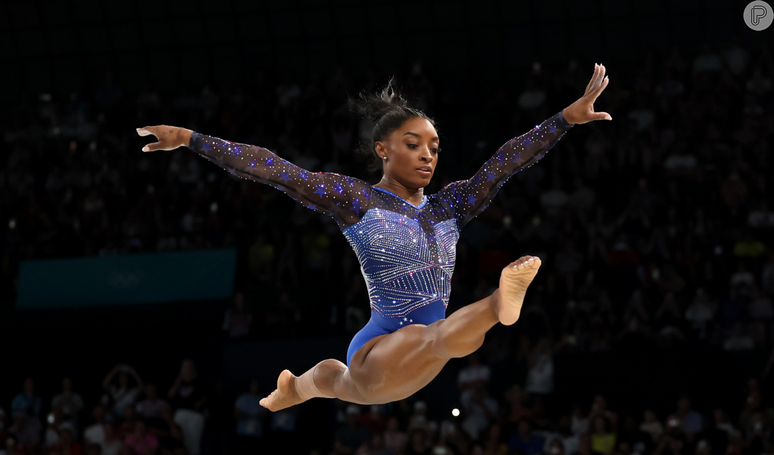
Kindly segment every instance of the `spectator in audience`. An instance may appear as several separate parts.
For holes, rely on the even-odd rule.
[[[506,390],[504,397],[507,403],[507,412],[505,420],[505,433],[512,433],[516,431],[521,420],[532,416],[532,411],[525,405],[526,399],[526,395],[521,386],[517,384],[514,384]]]
[[[698,288],[692,303],[687,307],[685,314],[685,319],[692,324],[693,327],[697,332],[699,339],[706,340],[708,325],[713,319],[715,312],[715,306],[702,288]]]
[[[585,415],[584,414],[580,406],[576,405],[573,409],[571,416],[571,428],[573,433],[577,435],[582,435],[588,433],[590,429],[590,417]]]
[[[19,455],[32,455],[37,452],[41,441],[42,426],[39,419],[29,416],[26,410],[22,409],[14,412],[14,419],[13,424],[9,429],[8,433],[15,442],[14,449]]]
[[[588,418],[593,426],[593,421],[596,417],[601,416],[607,419],[609,426],[616,427],[618,423],[618,414],[608,408],[607,400],[603,395],[599,394],[594,397],[594,398]],[[592,433],[597,430],[597,425],[591,428]]]
[[[437,422],[428,418],[427,415],[427,404],[423,401],[416,401],[413,406],[413,413],[409,418],[407,430],[409,434],[414,428],[422,428],[425,432],[426,437],[432,440],[434,437],[438,428]]]
[[[547,450],[545,452],[546,455],[565,455],[566,453],[563,443],[560,439],[552,439],[548,444]]]
[[[397,454],[402,453],[408,443],[408,435],[400,429],[398,417],[392,416],[387,419],[387,426],[384,432],[384,441],[386,449],[392,451],[393,454]]]
[[[103,424],[103,438],[100,445],[103,455],[123,455],[122,452],[126,449],[122,441],[118,436],[113,428],[110,424]]]
[[[180,373],[167,394],[176,411],[174,415],[174,421],[182,428],[185,449],[191,455],[200,455],[201,442],[205,419],[204,410],[207,399],[203,386],[198,377],[195,366],[192,360],[186,359],[181,363]]]
[[[142,380],[135,370],[130,366],[122,364],[118,364],[110,371],[103,381],[103,389],[106,391],[102,402],[108,405],[113,416],[119,418],[123,417],[126,407],[133,406],[137,398],[144,388],[144,384]],[[118,385],[111,384],[116,376],[118,377]],[[129,380],[130,376],[135,382],[134,386],[130,386]]]
[[[139,416],[147,422],[152,420],[159,419],[163,408],[167,405],[166,401],[159,398],[156,386],[153,384],[145,384],[145,397],[142,401],[138,402],[135,408]]]
[[[592,420],[592,426],[593,430],[591,436],[592,450],[600,453],[604,455],[610,455],[615,448],[617,439],[616,434],[612,431],[610,421],[602,414],[598,412]]]
[[[704,420],[701,414],[692,409],[690,397],[683,395],[678,399],[676,412],[675,410],[674,415],[679,421],[680,428],[685,434],[689,441],[692,441],[695,436],[704,429]]]
[[[578,451],[573,455],[603,455],[599,452],[595,451],[592,447],[592,437],[590,433],[585,433],[580,436],[579,447]]]
[[[47,425],[43,437],[43,445],[46,450],[56,446],[59,441],[59,431],[62,427],[63,423],[63,418],[61,410],[58,408],[54,408],[48,415],[46,421]],[[68,427],[72,428],[70,423]]]
[[[123,441],[125,441],[127,436],[135,433],[136,427],[140,420],[133,406],[127,406],[124,411],[124,414],[120,424],[116,427],[117,436]]]
[[[457,379],[458,388],[462,391],[474,387],[477,382],[482,382],[485,386],[489,382],[491,375],[491,370],[488,365],[481,363],[481,358],[478,351],[471,354],[466,358],[468,365],[459,371]]]
[[[253,315],[246,309],[245,302],[245,297],[243,292],[239,291],[234,294],[234,305],[228,309],[225,314],[223,326],[223,330],[227,332],[230,338],[234,339],[246,337],[250,332],[250,328],[253,321]]]
[[[646,409],[643,413],[643,421],[640,426],[640,430],[651,435],[651,444],[656,444],[660,439],[664,431],[664,427],[658,419],[654,411],[650,409]]]
[[[49,450],[49,453],[55,453],[59,455],[80,455],[82,451],[82,446],[79,442],[75,440],[74,435],[71,428],[65,426],[59,430],[59,436],[58,441],[55,445],[54,448]]]
[[[155,454],[159,444],[158,438],[152,433],[147,431],[147,428],[144,422],[140,420],[136,424],[134,428],[134,432],[127,434],[124,438],[124,445],[130,449],[133,455],[151,455]]]
[[[23,412],[26,417],[30,419],[39,419],[41,411],[42,402],[39,396],[35,394],[35,386],[32,378],[26,378],[23,385],[23,392],[18,393],[13,399],[11,407],[12,412],[16,417],[17,413]]]
[[[158,439],[159,455],[185,455],[186,453],[183,447],[183,437],[181,427],[174,422],[172,409],[169,404],[165,404],[161,411],[159,418],[150,422],[148,426],[148,430]]]
[[[540,396],[544,397],[549,396],[554,393],[554,373],[553,350],[552,344],[550,338],[542,338],[536,345],[529,355],[528,371],[525,386],[525,391],[532,396]]]
[[[551,443],[558,440],[561,444],[561,451],[566,454],[575,453],[579,448],[580,439],[578,435],[572,432],[571,416],[568,414],[564,414],[559,419],[556,427],[556,431],[550,432],[546,432],[542,435],[545,439],[546,445],[544,448],[544,453],[548,454],[552,448]]]
[[[465,430],[470,436],[474,440],[478,439],[480,435],[497,417],[499,408],[497,402],[488,395],[486,388],[481,381],[477,381],[475,386],[464,391],[460,397],[460,401],[464,418],[462,425]],[[433,432],[428,435],[432,436]]]
[[[68,377],[64,377],[62,383],[62,392],[56,395],[52,401],[52,408],[57,408],[61,410],[63,420],[69,422],[73,425],[73,429],[77,431],[78,425],[78,416],[84,405],[82,397],[77,393],[72,391],[72,380]]]
[[[94,423],[86,428],[84,432],[84,441],[87,445],[92,444],[102,444],[105,438],[105,428],[110,425],[107,423],[106,416],[105,406],[101,404],[98,404],[93,408],[92,415],[94,419]]]
[[[255,453],[259,451],[263,434],[263,422],[268,414],[268,410],[259,405],[259,400],[264,397],[260,393],[260,386],[257,379],[251,379],[249,387],[249,392],[241,394],[236,401],[234,410],[237,421],[236,425],[237,443],[236,447],[239,454],[246,453]]]

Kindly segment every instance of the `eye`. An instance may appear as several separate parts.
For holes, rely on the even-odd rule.
[[[437,154],[441,152],[441,149],[439,148],[432,148],[431,151],[435,154]]]
[[[418,147],[418,144],[409,143],[409,144],[406,145],[411,149],[414,149]]]

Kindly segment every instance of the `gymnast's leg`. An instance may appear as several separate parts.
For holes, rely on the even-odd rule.
[[[268,397],[261,400],[261,405],[275,411],[300,403],[314,397],[333,397],[360,404],[378,404],[399,400],[410,396],[432,381],[451,358],[463,357],[477,350],[483,343],[486,332],[499,322],[510,326],[518,320],[526,290],[541,265],[540,258],[525,256],[506,267],[501,274],[500,287],[490,296],[460,309],[447,318],[428,325],[414,324],[387,335],[381,335],[371,340],[358,350],[352,358],[349,369],[341,362],[331,359],[325,360],[299,377],[295,377],[287,370],[283,371],[278,380],[278,388]]]

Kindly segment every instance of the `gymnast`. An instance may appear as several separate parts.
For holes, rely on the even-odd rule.
[[[440,158],[440,142],[432,119],[412,107],[388,85],[382,92],[361,96],[354,104],[358,112],[374,124],[368,145],[382,165],[383,176],[377,184],[334,173],[310,172],[261,147],[227,141],[182,128],[163,125],[136,129],[140,136],[154,135],[158,141],[145,146],[142,151],[173,150],[183,145],[235,175],[273,186],[309,208],[332,216],[357,255],[368,289],[372,317],[352,340],[347,353],[347,365],[336,359],[323,360],[298,377],[285,369],[279,376],[276,389],[259,403],[274,412],[317,397],[334,398],[363,405],[388,403],[409,397],[434,379],[450,359],[467,356],[482,346],[485,335],[495,324],[512,325],[518,320],[526,291],[542,263],[538,257],[523,256],[502,270],[498,289],[491,295],[445,316],[460,229],[486,208],[502,185],[515,173],[538,162],[574,124],[613,119],[607,112],[595,112],[593,103],[608,84],[604,65],[597,65],[582,97],[528,132],[507,142],[469,179],[450,183],[433,196],[424,194]]]

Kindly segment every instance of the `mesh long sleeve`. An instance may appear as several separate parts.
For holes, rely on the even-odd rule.
[[[472,178],[450,183],[441,190],[444,198],[452,203],[460,228],[480,213],[489,205],[499,189],[508,179],[516,173],[533,165],[543,157],[573,125],[566,122],[561,111],[532,129],[532,130],[505,143],[476,173]]]
[[[357,222],[368,209],[371,191],[370,185],[358,179],[334,173],[310,172],[284,159],[267,149],[258,146],[236,143],[194,132],[191,137],[189,148],[209,160],[236,176],[271,185],[307,207],[324,213],[334,218],[342,229]]]

